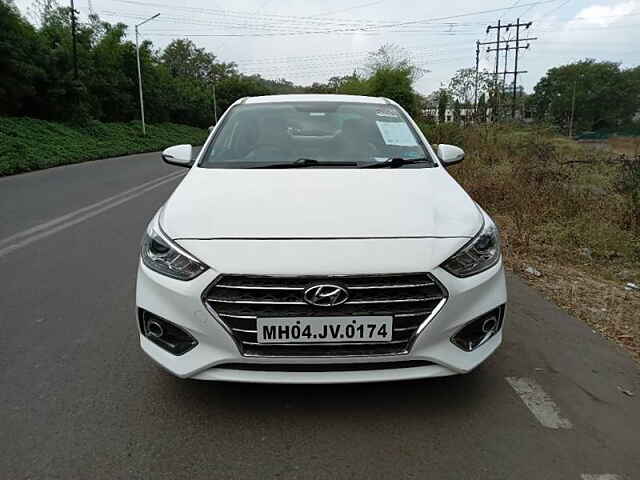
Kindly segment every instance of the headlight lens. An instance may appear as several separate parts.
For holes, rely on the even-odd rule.
[[[141,255],[143,263],[151,269],[161,274],[180,280],[190,280],[196,277],[206,270],[208,267],[191,255],[168,238],[162,231],[159,225],[156,216],[148,226],[142,241]]]
[[[486,215],[484,215],[484,225],[480,232],[466,245],[442,264],[441,266],[450,273],[458,277],[467,277],[479,273],[488,269],[497,263],[500,257],[500,239],[498,229],[494,222]]]

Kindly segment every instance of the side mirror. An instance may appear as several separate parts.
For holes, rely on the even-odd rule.
[[[460,148],[456,146],[445,144],[439,144],[437,150],[437,155],[444,165],[446,167],[459,163],[463,160],[465,155],[464,151]]]
[[[170,147],[166,149],[162,152],[162,157],[165,162],[174,165],[186,167],[190,167],[193,163],[192,158],[192,146],[189,144],[183,144]]]

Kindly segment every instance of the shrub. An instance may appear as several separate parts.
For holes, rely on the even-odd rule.
[[[84,161],[143,152],[160,150],[174,144],[183,143],[202,144],[206,138],[207,130],[176,124],[155,124],[147,126],[147,136],[142,136],[139,122],[123,123],[111,123],[89,122],[88,126],[78,127],[28,118],[14,118],[0,117],[0,176],[13,174]]]

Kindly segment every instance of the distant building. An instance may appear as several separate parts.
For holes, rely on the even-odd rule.
[[[474,107],[460,107],[460,117],[459,119],[460,123],[467,123],[473,121],[474,115]],[[434,123],[439,123],[438,107],[428,107],[423,110],[423,113],[426,119]],[[454,108],[447,108],[444,117],[444,123],[452,123],[455,121]],[[487,107],[487,121],[490,121],[491,113],[491,109]]]
[[[474,116],[474,107],[460,107],[460,114],[459,123],[468,123],[473,122]],[[427,107],[422,111],[426,120],[435,123],[439,123],[438,107]],[[520,107],[516,112],[516,119],[521,120],[526,123],[529,123],[533,121],[533,116],[531,110]],[[454,123],[455,119],[454,110],[453,108],[447,108],[444,117],[444,123]],[[492,121],[492,109],[488,107],[486,110],[486,122],[491,123]],[[509,119],[511,118],[511,110],[509,106],[509,110],[504,113],[504,118]]]

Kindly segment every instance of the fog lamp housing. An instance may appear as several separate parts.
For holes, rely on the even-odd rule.
[[[499,332],[502,326],[505,308],[505,304],[475,319],[468,323],[455,334],[451,338],[451,342],[459,348],[467,352],[471,352],[485,343],[497,333]]]
[[[196,339],[186,331],[172,323],[143,309],[138,309],[138,314],[139,326],[141,334],[151,341],[165,350],[177,356],[182,355],[195,347],[198,343]]]

